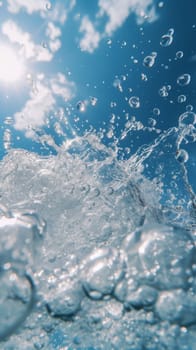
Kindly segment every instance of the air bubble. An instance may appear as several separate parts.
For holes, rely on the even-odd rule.
[[[184,54],[183,55],[183,51],[177,51],[176,53],[176,57],[177,59],[181,59],[182,58]]]
[[[186,96],[184,95],[179,95],[177,100],[179,104],[180,103],[184,103],[186,100]]]
[[[166,86],[164,86],[160,88],[159,91],[159,95],[162,97],[167,97],[168,95],[168,90]]]
[[[96,97],[92,97],[91,95],[90,100],[90,104],[94,107],[97,103],[98,99]]]
[[[188,152],[183,149],[181,149],[177,151],[176,154],[176,159],[181,163],[186,163],[188,161],[189,157]]]
[[[107,40],[107,45],[111,45],[112,44],[112,40],[110,39]]]
[[[159,116],[160,114],[160,109],[159,108],[155,108],[153,109],[153,113],[155,116]]]
[[[45,7],[46,7],[47,10],[51,10],[52,8],[52,4],[49,2],[47,2]]]
[[[143,73],[141,73],[141,80],[146,81],[148,80],[147,75]]]
[[[139,97],[133,96],[129,99],[129,104],[131,108],[136,108],[136,109],[140,107],[140,101]]]
[[[191,80],[191,78],[190,74],[184,74],[180,76],[177,78],[177,84],[181,86],[184,86],[189,85],[189,84]]]
[[[191,105],[187,105],[186,108],[187,113],[188,112],[192,112],[193,110],[193,106]]]

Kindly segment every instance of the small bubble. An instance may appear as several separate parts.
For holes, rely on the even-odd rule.
[[[174,33],[174,29],[172,28],[171,28],[168,30],[168,34],[171,35],[175,34]]]
[[[164,6],[164,2],[162,1],[158,3],[158,7],[161,8]]]
[[[112,108],[116,107],[117,105],[117,103],[113,101],[111,101],[110,106]]]
[[[185,86],[189,84],[191,80],[191,78],[190,74],[183,74],[177,78],[177,84],[181,86]]]
[[[107,40],[107,45],[111,45],[112,44],[112,40],[110,39]]]
[[[129,104],[131,108],[139,108],[140,106],[140,101],[139,97],[133,96],[129,99]]]
[[[127,44],[126,40],[125,42],[124,40],[121,45],[121,47],[125,47]]]
[[[184,103],[186,100],[186,96],[184,95],[179,95],[177,100],[179,104],[180,103]]]
[[[183,51],[177,51],[176,53],[176,57],[177,59],[181,59],[182,58],[184,54],[183,55]]]
[[[86,105],[84,101],[79,101],[76,106],[77,110],[81,112],[85,112],[86,108]]]
[[[158,108],[154,108],[153,110],[153,114],[156,116],[160,115],[160,109]]]
[[[187,105],[186,108],[187,113],[188,112],[192,112],[193,110],[193,106],[191,105]]]
[[[176,158],[180,163],[184,163],[188,161],[189,156],[187,152],[188,151],[183,150],[185,149],[181,149],[177,151],[176,154]]]
[[[149,118],[148,121],[148,125],[149,123],[150,127],[154,127],[156,124],[156,120],[153,118]]]

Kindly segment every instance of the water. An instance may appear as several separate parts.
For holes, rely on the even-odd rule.
[[[184,206],[181,210],[186,211],[186,216],[177,209],[182,203],[181,196],[175,194],[175,189],[170,189],[174,196],[168,202],[170,209],[163,209],[161,203],[164,192],[160,191],[164,184],[164,176],[162,176],[162,185],[156,188],[142,173],[146,161],[150,162],[160,150],[164,151],[164,145],[176,138],[177,177],[183,176],[183,166],[188,156],[180,147],[185,137],[190,131],[184,117],[179,116],[180,129],[168,130],[167,134],[159,136],[154,143],[141,149],[128,160],[119,160],[117,147],[107,148],[95,133],[73,138],[71,142],[59,148],[58,155],[43,157],[26,151],[11,149],[1,163],[1,202],[6,204],[1,210],[1,282],[4,287],[1,291],[1,321],[0,335],[4,349],[28,349],[29,339],[35,349],[60,349],[64,346],[76,350],[81,343],[84,349],[92,346],[96,349],[118,348],[129,349],[141,349],[149,340],[151,345],[157,348],[157,338],[162,344],[166,341],[172,346],[169,324],[175,325],[175,329],[179,336],[174,345],[178,344],[183,335],[182,326],[186,328],[190,338],[196,319],[195,277],[196,269],[195,235],[191,228],[193,221],[191,211]],[[191,204],[192,195],[184,179],[184,191]],[[5,337],[14,333],[6,342]],[[183,227],[181,221],[184,216]]]
[[[104,67],[113,47],[117,47],[124,55],[134,49],[134,56],[123,65],[110,81],[104,69],[104,80],[87,84],[85,78],[75,92],[75,102],[65,103],[65,76],[60,75],[60,86],[55,79],[53,88],[58,97],[63,93],[63,100],[50,116],[46,100],[52,98],[47,87],[44,98],[46,113],[45,125],[28,125],[27,136],[33,136],[37,148],[29,150],[27,138],[21,148],[18,143],[22,133],[15,134],[16,116],[6,117],[2,133],[2,137],[5,153],[0,162],[0,349],[5,350],[30,350],[34,349],[61,350],[144,350],[194,350],[196,345],[196,197],[190,175],[196,137],[196,113],[188,92],[195,74],[179,72],[172,81],[165,73],[165,66],[171,72],[170,64],[173,60],[176,66],[187,58],[186,50],[174,47],[174,55],[169,51],[178,39],[178,30],[158,31],[158,39],[153,45],[141,43],[141,53],[137,46],[145,30],[140,26],[141,37],[136,44],[130,43],[130,38],[117,40],[112,31],[113,21],[107,28],[108,32],[101,35],[85,17],[86,26],[97,42],[103,38],[106,53]],[[44,77],[37,80],[33,73],[27,73],[26,79],[31,91],[32,105],[42,105],[42,99],[35,100]],[[54,4],[45,1],[41,14],[45,20],[47,15],[57,23],[58,11]],[[166,103],[173,105],[176,110],[176,122],[162,126],[167,110]],[[83,71],[86,52],[76,64]],[[103,95],[110,87],[114,88],[109,98],[103,99]],[[155,100],[150,101],[150,90],[156,88]],[[167,4],[161,1],[157,5],[160,11],[164,10]],[[68,71],[68,77],[72,74],[68,66],[63,66],[63,72]],[[97,24],[102,15],[103,9],[96,16]],[[93,116],[97,108],[100,108],[95,122]],[[81,14],[77,13],[73,21],[78,22]],[[59,28],[53,28],[54,33],[58,38]],[[87,45],[90,55],[95,48]],[[91,36],[86,36],[90,42],[94,43]],[[118,60],[111,54],[116,66]],[[148,105],[148,114],[143,110]],[[87,90],[92,83],[93,89]],[[148,16],[142,15],[146,21]]]

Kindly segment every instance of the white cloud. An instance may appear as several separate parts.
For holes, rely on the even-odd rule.
[[[2,33],[7,36],[9,40],[11,43],[15,43],[19,45],[21,50],[21,54],[27,59],[31,59],[37,61],[51,61],[53,57],[53,55],[49,50],[47,47],[43,47],[42,45],[36,45],[33,41],[30,34],[31,33],[25,32],[12,20],[8,20],[2,24]]]
[[[33,136],[32,130],[38,127],[38,128],[44,125],[47,117],[50,112],[54,110],[57,103],[58,96],[64,100],[70,100],[74,94],[75,84],[67,79],[62,73],[58,73],[57,75],[47,82],[43,82],[43,75],[37,76],[36,86],[34,82],[34,89],[30,92],[30,97],[21,111],[14,114],[14,125],[15,129],[20,130],[25,130],[26,136]]]
[[[50,40],[49,41],[49,47],[50,49],[53,53],[59,50],[61,46],[61,41],[59,39],[62,33],[60,28],[56,26],[51,22],[49,22],[47,27],[46,30],[46,36],[48,36]]]
[[[91,53],[98,47],[101,37],[99,32],[95,30],[95,29],[92,23],[86,15],[81,21],[80,32],[84,33],[84,35],[82,39],[80,41],[80,47],[82,51],[86,51],[90,53]]]
[[[63,0],[56,1],[55,5],[52,4],[52,1],[36,0],[7,0],[8,7],[7,5],[7,7],[9,12],[16,14],[23,10],[24,11],[28,14],[30,15],[36,12],[38,12],[41,17],[45,18],[49,18],[53,21],[58,22],[62,24],[64,24],[67,18],[67,13],[72,10],[76,3],[76,0],[62,1]],[[48,5],[50,4],[51,6]]]
[[[83,17],[80,28],[80,32],[85,33],[80,42],[80,46],[82,50],[91,53],[97,48],[101,39],[110,36],[118,29],[122,26],[131,13],[136,15],[137,23],[141,24],[145,21],[151,22],[156,20],[157,18],[153,4],[153,0],[99,0],[98,5],[99,9],[96,15],[96,21],[94,25],[87,16]],[[100,31],[97,30],[103,20],[104,17],[106,17],[106,22],[104,30]]]
[[[122,1],[116,0],[99,0],[99,7],[100,9],[98,13],[98,17],[102,17],[107,14],[109,20],[108,21],[105,28],[105,34],[110,35],[120,27],[125,21],[131,13],[134,13],[139,24],[146,20],[147,17],[150,22],[156,19],[155,10],[153,6],[153,0],[120,0]]]

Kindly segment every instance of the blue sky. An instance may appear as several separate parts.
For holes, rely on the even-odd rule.
[[[142,145],[153,141],[163,131],[178,124],[179,117],[186,109],[187,104],[195,107],[196,92],[195,87],[196,48],[195,44],[196,28],[195,18],[196,6],[194,0],[184,1],[122,0],[76,1],[14,0],[0,1],[0,47],[1,53],[0,66],[4,67],[0,72],[1,114],[1,157],[5,154],[8,147],[21,147],[36,151],[42,154],[49,154],[53,149],[49,146],[43,147],[36,136],[47,134],[52,136],[57,144],[62,144],[65,134],[67,138],[72,137],[73,128],[79,135],[91,126],[103,132],[103,143],[110,144],[117,137],[124,157],[128,157]],[[194,182],[195,172],[195,142],[185,145],[189,153],[189,161],[190,177]],[[183,74],[190,74],[191,80],[189,84],[180,87],[176,79]],[[144,58],[155,52],[154,64],[150,67],[144,66]],[[167,47],[160,44],[163,35],[167,35],[171,33],[171,42]],[[139,100],[139,108],[131,107],[128,100],[136,96]],[[166,86],[166,97],[161,96],[160,88],[163,93]],[[126,123],[131,121],[131,128]],[[57,131],[61,128],[63,135]],[[159,108],[160,114],[156,115]]]

